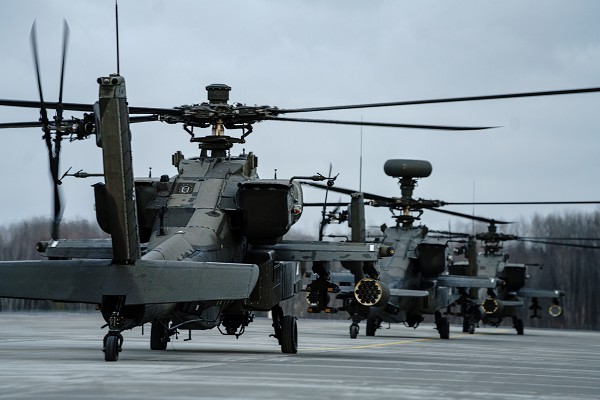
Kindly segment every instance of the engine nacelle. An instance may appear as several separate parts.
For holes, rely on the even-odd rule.
[[[526,281],[527,277],[527,272],[525,264],[506,264],[498,276],[501,279],[505,282],[505,286],[508,291],[516,291],[520,289],[525,286]]]
[[[242,212],[241,225],[241,231],[251,244],[273,244],[279,241],[289,230],[294,223],[300,218],[302,211],[302,191],[299,184],[285,180],[253,180],[240,183],[237,195],[238,204]]]
[[[422,242],[417,246],[416,251],[418,259],[418,265],[421,272],[426,276],[438,276],[446,270],[447,262],[447,248],[445,244],[439,243],[430,243]]]

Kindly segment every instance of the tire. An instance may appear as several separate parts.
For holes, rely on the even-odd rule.
[[[350,326],[350,335],[351,339],[356,339],[358,335],[359,331],[359,326],[354,324]]]
[[[168,338],[168,331],[163,324],[158,319],[153,321],[151,325],[150,348],[152,350],[166,350],[167,346]]]
[[[450,328],[450,324],[448,318],[444,317],[443,317],[439,319],[438,330],[441,339],[449,339]]]
[[[368,318],[366,322],[366,336],[375,336],[376,332],[378,328],[378,321],[374,318]]]
[[[515,326],[514,326],[516,330],[518,335],[524,335],[524,322],[523,320],[519,318],[520,319],[516,319],[515,324]]]
[[[119,352],[120,351],[119,346],[119,337],[112,335],[106,338],[105,348],[104,351],[105,357],[105,361],[110,362],[118,360]]]
[[[297,334],[297,327],[296,318],[289,315],[285,315],[282,321],[281,340],[281,347],[282,353],[289,354],[296,354],[298,349]]]

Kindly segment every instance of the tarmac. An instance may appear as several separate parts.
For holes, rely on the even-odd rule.
[[[101,347],[105,330],[99,329],[104,323],[99,313],[0,313],[0,399],[349,399],[600,399],[600,332],[527,329],[521,337],[508,327],[478,329],[474,335],[464,334],[459,326],[452,326],[450,340],[441,340],[431,324],[425,324],[414,330],[397,324],[378,330],[375,337],[364,337],[364,324],[357,339],[349,339],[347,321],[298,319],[299,354],[282,354],[276,340],[268,336],[272,333],[271,320],[258,317],[240,338],[220,335],[218,330],[192,331],[192,340],[187,342],[188,332],[183,332],[163,351],[150,351],[149,346],[149,326],[124,332],[125,342],[118,362],[105,362]]]

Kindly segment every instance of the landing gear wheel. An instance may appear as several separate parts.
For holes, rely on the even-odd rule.
[[[282,321],[281,332],[281,347],[282,353],[291,354],[296,354],[298,349],[297,336],[297,327],[296,318],[290,315],[285,315]]]
[[[105,361],[117,361],[118,359],[119,353],[121,349],[119,337],[114,335],[110,335],[105,338],[105,345],[104,349],[105,357]]]
[[[447,317],[442,317],[438,319],[437,328],[441,339],[449,339],[450,327],[449,321]]]
[[[150,350],[166,350],[167,346],[167,342],[170,340],[169,337],[168,330],[165,326],[170,322],[167,320],[159,320],[157,319],[152,322],[151,328],[150,343]]]
[[[359,331],[359,325],[357,324],[352,324],[349,329],[351,339],[356,339],[358,335]]]
[[[524,322],[522,319],[518,318],[514,320],[514,327],[516,330],[518,335],[524,335]]]
[[[375,336],[376,332],[380,325],[380,321],[376,318],[368,318],[366,322],[366,336]]]
[[[469,318],[464,318],[463,321],[463,333],[465,333],[474,334],[475,330],[475,324],[471,322],[471,319]]]

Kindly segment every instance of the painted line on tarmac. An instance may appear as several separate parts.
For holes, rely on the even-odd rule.
[[[301,348],[302,351],[333,351],[340,350],[363,349],[368,349],[372,348],[392,346],[409,344],[413,343],[431,341],[438,340],[438,338],[414,338],[416,339],[411,339],[399,341],[378,343],[365,345],[344,346],[328,347]],[[460,334],[462,335],[452,336],[452,338],[459,338],[469,336],[465,334]]]

